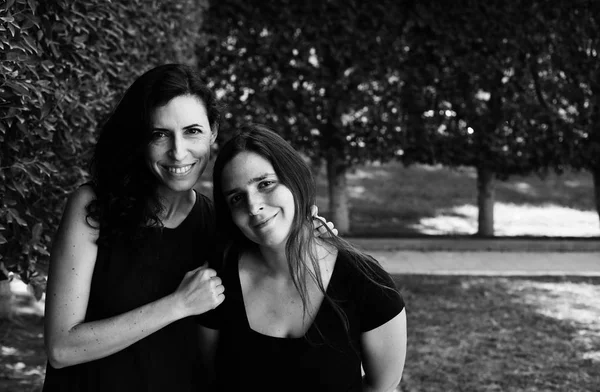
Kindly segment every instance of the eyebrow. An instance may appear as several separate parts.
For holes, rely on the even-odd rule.
[[[265,173],[251,179],[247,182],[247,186],[253,183],[259,182],[269,177],[269,176],[273,176],[276,174],[274,173]],[[236,188],[223,192],[226,197],[238,191],[239,189],[240,188]]]
[[[186,130],[197,127],[202,128],[204,128],[199,124],[193,123],[195,124],[193,124],[183,127],[183,130]],[[157,127],[153,127],[152,130],[165,131],[170,131],[170,129],[166,128]]]

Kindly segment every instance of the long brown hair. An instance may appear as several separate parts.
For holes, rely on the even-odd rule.
[[[248,239],[234,223],[227,203],[222,190],[222,175],[225,165],[241,152],[254,152],[269,161],[282,184],[289,188],[294,197],[295,213],[291,229],[286,244],[286,255],[291,278],[301,297],[305,316],[309,305],[307,280],[310,276],[324,295],[324,299],[329,302],[340,317],[347,332],[348,330],[348,320],[341,308],[327,293],[321,276],[318,259],[315,251],[317,239],[314,235],[310,207],[316,203],[316,185],[309,166],[295,149],[279,135],[262,124],[247,124],[221,148],[215,163],[213,174],[213,198],[216,210],[217,230],[224,243],[225,255],[230,248],[247,249],[253,247],[253,243]],[[395,288],[386,286],[374,279],[376,275],[374,269],[378,264],[376,260],[358,250],[341,238],[332,233],[319,239],[348,255],[348,259],[353,266],[368,279],[379,286],[394,290]],[[312,268],[308,267],[307,260],[311,263]]]

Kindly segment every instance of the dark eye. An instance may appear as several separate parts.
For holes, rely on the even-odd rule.
[[[192,129],[188,129],[187,132],[188,133],[194,135],[203,133],[202,132],[202,130],[198,128],[190,128]]]
[[[242,198],[241,195],[237,194],[232,196],[229,198],[229,203],[230,205],[234,205],[238,203]]]
[[[167,136],[165,132],[161,131],[154,131],[153,133],[152,131],[151,138],[153,140],[158,140],[163,138]]]
[[[275,184],[277,182],[270,180],[264,180],[259,183],[259,188],[268,188]]]

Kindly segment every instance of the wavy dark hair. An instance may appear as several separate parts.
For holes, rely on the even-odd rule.
[[[330,303],[340,317],[347,332],[349,328],[347,318],[343,311],[327,293],[322,280],[318,259],[315,251],[317,239],[313,232],[313,219],[310,209],[316,202],[316,188],[315,181],[309,166],[295,149],[279,135],[264,125],[256,124],[246,124],[222,147],[215,162],[213,174],[213,198],[216,210],[217,232],[222,241],[224,260],[233,248],[246,249],[256,246],[252,241],[248,239],[234,223],[226,200],[222,190],[222,175],[225,165],[241,152],[253,152],[268,160],[272,165],[280,182],[288,188],[294,196],[295,214],[291,229],[286,244],[286,255],[292,280],[301,297],[305,316],[309,305],[307,281],[312,278],[323,294],[326,301]],[[330,232],[330,236],[320,237],[318,241],[323,241],[346,253],[351,264],[370,281],[379,286],[387,289],[396,290],[377,281],[375,269],[379,264],[375,259],[361,252],[348,242]]]
[[[181,96],[195,96],[204,104],[212,131],[217,132],[221,119],[221,110],[214,93],[201,79],[196,71],[191,67],[179,64],[166,64],[154,68],[146,72],[134,81],[101,128],[100,134],[90,166],[92,177],[91,185],[94,189],[96,197],[87,207],[87,222],[93,221],[100,229],[99,243],[115,238],[134,238],[139,236],[141,226],[163,227],[159,217],[163,207],[156,192],[157,180],[146,166],[145,159],[146,149],[151,139],[151,118],[155,109],[166,104],[174,98]]]

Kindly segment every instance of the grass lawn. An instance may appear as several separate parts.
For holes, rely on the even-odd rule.
[[[396,162],[378,166],[361,166],[349,175],[349,192],[352,211],[352,229],[356,234],[367,233],[371,236],[389,235],[393,236],[474,234],[477,230],[476,173],[472,168],[451,169],[439,166],[428,166],[418,165],[406,168]],[[593,202],[593,182],[590,173],[569,173],[558,176],[550,173],[543,179],[536,175],[524,177],[513,177],[496,185],[495,234],[499,236],[563,236],[584,237],[600,235],[600,224]],[[319,195],[326,195],[326,183],[323,176],[319,176]],[[320,198],[318,205],[327,206],[327,198]]]
[[[514,278],[396,275],[395,280],[407,303],[409,343],[405,372],[400,390],[404,392],[493,391],[509,392],[514,391],[599,391],[600,381],[600,278]],[[39,391],[43,381],[45,358],[43,351],[41,314],[29,297],[19,296],[15,321],[3,323],[0,327],[0,344],[2,352],[0,359],[0,390],[4,392]]]
[[[354,236],[380,237],[385,236],[460,235],[474,234],[477,230],[476,174],[473,168],[452,169],[440,166],[415,165],[407,168],[396,162],[386,164],[358,166],[348,174],[348,192],[351,210],[351,228]],[[503,236],[600,237],[600,223],[593,199],[594,192],[592,176],[588,173],[567,172],[559,176],[551,172],[542,179],[537,174],[524,177],[515,176],[504,182],[496,182],[495,235]],[[329,218],[326,173],[322,167],[317,176],[318,197],[317,202],[321,215]],[[211,195],[211,165],[206,171],[198,188],[205,193]]]
[[[406,299],[409,334],[407,359],[401,390],[405,392],[488,391],[569,391],[600,391],[600,278],[515,278],[420,276],[395,276],[396,283]]]

